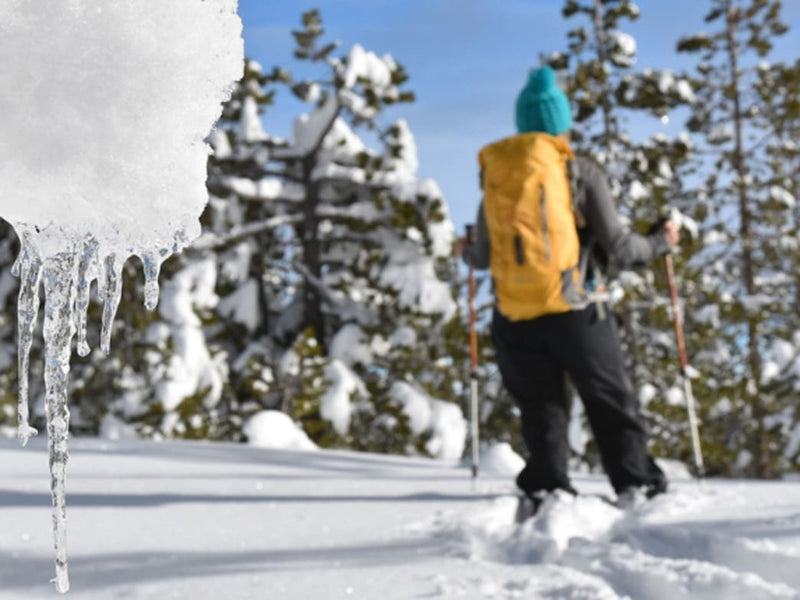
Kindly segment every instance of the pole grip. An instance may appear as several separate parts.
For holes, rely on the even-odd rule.
[[[470,364],[472,373],[477,373],[478,357],[476,322],[476,308],[475,304],[476,290],[476,281],[474,269],[470,264],[468,276],[468,299],[469,321],[470,353]],[[475,241],[475,225],[466,225],[466,238],[468,243],[473,244]]]
[[[469,326],[470,348],[470,366],[473,373],[477,371],[478,357],[476,322],[476,309],[475,305],[476,285],[474,269],[470,266],[468,279],[469,293]]]

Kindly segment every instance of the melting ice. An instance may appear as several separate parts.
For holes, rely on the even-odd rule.
[[[207,200],[205,174],[208,146],[204,143],[232,86],[242,73],[243,47],[235,0],[139,0],[121,3],[99,3],[94,0],[67,0],[42,10],[38,3],[21,0],[0,0],[0,56],[15,57],[0,64],[0,215],[13,225],[22,246],[14,269],[20,280],[18,319],[19,402],[18,435],[23,445],[36,432],[29,424],[28,391],[29,354],[44,292],[43,329],[45,345],[45,403],[51,478],[57,591],[68,591],[65,480],[68,452],[69,409],[66,395],[73,338],[80,356],[90,352],[86,337],[87,313],[93,281],[103,306],[100,347],[108,353],[113,323],[122,290],[122,267],[128,256],[139,256],[146,274],[145,305],[152,310],[158,300],[158,274],[162,262],[199,234],[198,218]]]

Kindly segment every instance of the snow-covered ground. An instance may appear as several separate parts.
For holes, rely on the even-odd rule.
[[[547,506],[539,517],[520,526],[513,525],[514,502],[510,475],[484,472],[474,490],[466,468],[429,460],[328,451],[291,451],[205,443],[111,442],[95,439],[74,439],[67,483],[71,596],[77,599],[190,599],[290,598],[407,600],[415,598],[678,599],[761,599],[800,598],[800,482],[708,481],[701,490],[692,480],[675,481],[671,492],[625,514],[592,495]],[[0,599],[58,597],[49,581],[54,572],[47,453],[39,437],[22,449],[12,440],[0,440]],[[583,492],[609,492],[602,477],[575,476],[575,485]]]

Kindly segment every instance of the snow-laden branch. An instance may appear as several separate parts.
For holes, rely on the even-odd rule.
[[[302,215],[281,215],[261,221],[252,222],[245,225],[235,227],[225,234],[221,235],[209,232],[204,233],[193,243],[187,249],[187,251],[198,251],[215,250],[230,244],[230,243],[265,232],[270,231],[282,226],[298,223],[302,221]]]
[[[243,177],[227,176],[219,182],[228,189],[245,199],[262,200],[267,200],[275,202],[285,202],[296,203],[305,200],[306,190],[304,185],[292,182],[286,182],[274,177],[268,177],[256,181]]]
[[[293,264],[296,270],[309,286],[313,288],[323,302],[332,312],[336,312],[344,321],[354,321],[364,325],[374,324],[375,316],[365,305],[360,304],[341,293],[330,289],[320,278],[315,275],[302,262],[296,261]]]
[[[322,106],[310,115],[302,115],[295,120],[294,127],[294,141],[291,146],[284,148],[275,148],[270,157],[276,160],[293,160],[304,159],[317,153],[321,147],[324,140],[337,118],[342,107],[338,94],[331,94]]]

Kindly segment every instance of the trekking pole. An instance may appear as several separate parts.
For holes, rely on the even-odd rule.
[[[684,334],[679,311],[677,290],[675,280],[672,252],[665,255],[665,263],[675,332],[679,358],[680,372],[682,377],[688,416],[691,432],[691,437],[695,467],[698,481],[704,476],[704,465],[700,443],[698,424],[695,409],[695,403],[688,371],[688,362],[684,340]]]
[[[473,484],[477,480],[479,465],[478,380],[478,353],[476,323],[476,310],[475,306],[476,284],[474,269],[470,264],[468,278],[469,313],[470,359],[470,378],[471,396],[470,419],[470,431],[472,451],[471,456],[471,473]],[[466,242],[472,245],[475,241],[475,230],[474,225],[466,225]]]

